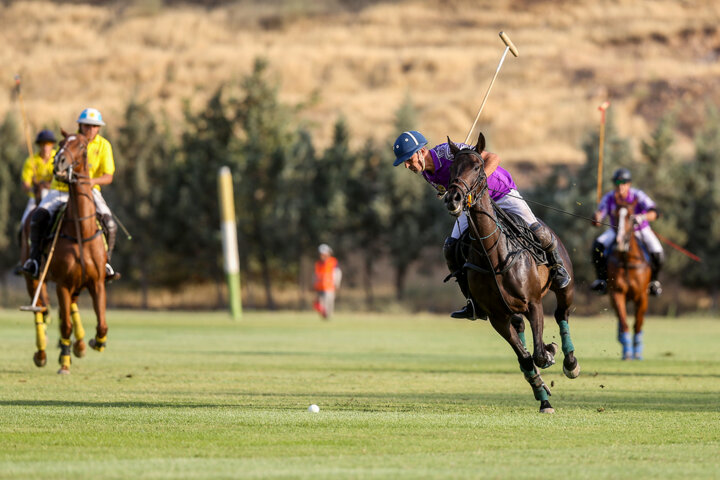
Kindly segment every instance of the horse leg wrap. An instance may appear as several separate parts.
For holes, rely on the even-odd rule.
[[[60,366],[69,368],[71,364],[71,355],[70,357],[71,349],[71,340],[69,339],[61,338],[60,343],[61,351],[59,359]]]
[[[42,313],[36,311],[35,316],[36,340],[36,346],[39,351],[45,351],[47,344],[46,331],[46,327]]]
[[[633,338],[634,354],[634,359],[641,360],[643,357],[643,332],[635,333]]]
[[[535,399],[539,401],[547,401],[551,394],[549,389],[542,379],[540,375],[536,370],[528,371],[521,367],[521,371],[522,371],[525,377],[526,381],[531,385]]]
[[[90,346],[95,350],[100,352],[104,351],[106,344],[107,336],[102,337],[100,338],[96,336],[93,340],[90,341]]]
[[[84,329],[79,312],[78,304],[72,303],[70,308],[71,312],[71,318],[76,341],[84,339],[85,333]]]
[[[561,320],[563,321],[558,322],[561,337],[562,349],[564,355],[568,355],[569,353],[574,352],[574,346],[571,339],[569,329],[569,323],[565,320]]]
[[[517,332],[517,334],[524,348],[525,347],[527,349],[525,333],[524,331],[522,332]]]
[[[619,332],[618,339],[622,346],[623,359],[631,359],[633,356],[633,345],[630,332]]]

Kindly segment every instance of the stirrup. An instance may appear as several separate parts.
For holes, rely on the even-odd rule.
[[[39,266],[38,261],[32,258],[27,259],[22,268],[22,270],[30,275],[34,278],[38,278],[39,274]]]
[[[121,278],[121,274],[120,273],[115,271],[112,266],[108,263],[106,263],[105,268],[106,272],[105,281],[107,282],[111,282],[115,280],[119,280]]]
[[[649,283],[648,288],[649,293],[653,296],[657,296],[661,295],[663,290],[661,284],[658,280],[654,280]]]
[[[560,264],[557,264],[552,267],[553,273],[552,283],[555,288],[560,289],[566,288],[569,284],[571,280],[570,276],[566,269]]]
[[[453,312],[449,315],[453,318],[466,319],[473,321],[479,319],[488,320],[487,314],[484,310],[476,308],[473,301],[469,298],[466,305],[461,309]]]

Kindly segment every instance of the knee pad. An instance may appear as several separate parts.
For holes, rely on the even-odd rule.
[[[106,229],[108,233],[115,233],[117,230],[117,225],[112,215],[110,214],[104,214],[102,217],[102,222]]]
[[[33,229],[40,228],[44,228],[50,220],[51,218],[49,211],[43,208],[36,208],[32,215],[31,220],[31,228]]]
[[[536,237],[540,242],[542,249],[547,252],[554,251],[557,247],[557,241],[555,237],[548,227],[540,222],[537,222],[531,225],[530,224],[530,229]]]

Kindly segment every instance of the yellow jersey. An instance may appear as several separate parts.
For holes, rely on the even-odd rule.
[[[87,150],[88,164],[89,174],[90,178],[97,178],[107,174],[114,174],[115,168],[114,159],[111,145],[109,141],[98,134],[88,145]],[[53,178],[51,189],[62,191],[68,191],[68,185]],[[100,190],[100,185],[95,185],[94,188]]]
[[[53,173],[54,157],[56,153],[56,149],[53,149],[48,160],[47,161],[43,160],[39,153],[29,157],[25,161],[21,173],[21,178],[22,184],[31,189],[28,193],[30,198],[35,198],[31,188],[37,184],[43,182],[50,182],[53,178]]]

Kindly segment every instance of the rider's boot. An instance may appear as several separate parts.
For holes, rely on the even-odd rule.
[[[592,251],[592,259],[596,274],[596,279],[590,286],[591,290],[595,291],[599,294],[605,294],[607,291],[607,259],[605,255],[605,246],[601,243],[596,241],[593,246]]]
[[[570,284],[571,278],[565,267],[562,259],[557,249],[557,241],[550,229],[539,221],[529,227],[540,243],[542,249],[546,252],[548,260],[548,265],[550,269],[552,277],[552,284],[555,289],[561,289],[566,287]]]
[[[38,278],[42,252],[42,243],[51,220],[51,216],[47,209],[41,208],[36,208],[31,219],[30,230],[30,237],[31,247],[29,257],[23,265],[23,271],[29,274],[34,278]]]
[[[106,272],[105,280],[109,282],[120,278],[120,273],[114,270],[110,263],[116,240],[117,229],[117,225],[111,214],[104,214],[101,219],[101,223],[103,227],[103,231],[106,237],[108,248],[107,257],[108,255],[108,260],[105,266]]]
[[[22,275],[23,270],[23,266],[19,261],[13,269],[13,274],[16,275]],[[17,232],[18,245],[22,246],[22,226],[21,224]]]
[[[470,293],[467,276],[461,265],[459,265],[456,259],[456,246],[458,239],[448,237],[443,247],[443,252],[449,269],[451,273],[447,280],[453,276],[455,276],[461,291],[467,300],[467,304],[461,309],[451,313],[451,318],[457,318],[473,320],[480,319],[487,320],[487,313],[478,308]]]
[[[659,296],[662,292],[662,286],[657,277],[662,266],[664,262],[664,254],[661,250],[660,252],[650,252],[651,264],[651,279],[650,283],[648,287],[650,294],[654,296]]]

